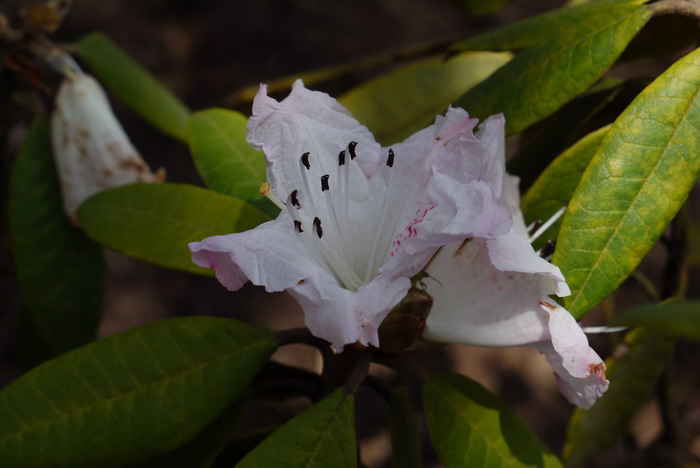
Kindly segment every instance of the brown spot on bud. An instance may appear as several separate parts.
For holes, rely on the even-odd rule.
[[[557,309],[557,307],[545,301],[540,301],[539,303],[540,305],[553,311]]]
[[[461,255],[461,254],[463,250],[469,242],[473,240],[473,238],[466,238],[461,244],[455,252],[453,256],[453,258]]]
[[[601,362],[597,364],[590,364],[589,367],[589,374],[591,375],[595,375],[601,379],[601,380],[605,380],[605,363]]]

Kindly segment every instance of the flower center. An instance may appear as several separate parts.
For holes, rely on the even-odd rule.
[[[387,196],[383,198],[381,209],[371,195],[366,203],[351,201],[353,195],[351,170],[364,174],[355,161],[357,143],[352,141],[338,154],[336,170],[320,176],[319,180],[310,179],[312,166],[317,163],[309,152],[305,153],[298,159],[302,185],[291,191],[284,206],[293,221],[294,229],[309,253],[325,270],[335,277],[344,288],[355,291],[372,279],[386,260],[392,238],[382,234],[389,227],[392,233],[396,226],[387,226],[388,210]],[[394,152],[390,149],[386,162],[380,170],[390,170],[394,164]]]

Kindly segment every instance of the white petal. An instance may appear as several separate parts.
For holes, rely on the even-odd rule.
[[[215,269],[217,278],[228,290],[238,290],[249,280],[255,285],[262,286],[269,292],[282,291],[294,286],[324,270],[306,251],[293,228],[292,220],[285,214],[276,220],[264,223],[254,229],[240,233],[211,237],[199,242],[190,243],[189,248],[193,253],[192,260],[202,267]]]
[[[306,152],[310,153],[311,168],[307,174],[315,194],[320,195],[320,177],[326,174],[335,174],[338,166],[338,154],[352,141],[357,142],[357,162],[364,172],[366,178],[375,172],[379,159],[380,146],[366,127],[360,124],[343,106],[325,93],[307,90],[301,81],[297,79],[289,96],[280,102],[267,96],[266,86],[262,84],[254,101],[253,113],[248,123],[248,141],[251,146],[264,152],[268,164],[267,175],[273,190],[280,199],[285,200],[291,191],[304,186],[300,175],[299,158]]]
[[[103,90],[96,80],[85,74],[79,73],[63,81],[56,98],[56,103],[51,122],[52,144],[62,187],[64,209],[70,218],[74,219],[78,207],[89,197],[102,190],[130,183],[162,180],[162,176],[154,176],[130,141],[114,114]]]

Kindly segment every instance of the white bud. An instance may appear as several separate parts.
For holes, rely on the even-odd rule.
[[[95,79],[88,75],[79,72],[69,74],[59,89],[51,122],[52,142],[54,154],[62,188],[64,210],[71,221],[77,224],[76,212],[79,206],[88,198],[98,192],[110,188],[131,183],[163,181],[165,172],[161,170],[154,175],[130,141],[113,112],[104,91]]]

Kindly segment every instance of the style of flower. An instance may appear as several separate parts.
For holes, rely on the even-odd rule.
[[[114,114],[103,90],[94,78],[80,71],[77,65],[61,68],[67,74],[57,94],[51,122],[52,146],[62,189],[64,210],[73,223],[77,224],[76,212],[79,206],[88,198],[98,192],[109,188],[136,182],[147,182],[162,181],[165,175],[163,171],[159,171],[154,175],[134,147]]]
[[[517,179],[505,173],[504,148],[504,119],[500,114],[486,119],[474,133],[478,122],[461,109],[451,108],[432,125],[389,148],[380,148],[367,128],[358,123],[342,105],[324,93],[309,91],[297,80],[290,95],[280,102],[268,97],[264,84],[257,94],[248,126],[248,143],[265,153],[270,190],[263,191],[283,209],[278,218],[247,232],[212,237],[190,245],[195,264],[215,269],[217,279],[230,290],[239,290],[248,280],[271,291],[287,291],[301,304],[306,324],[313,334],[329,341],[338,351],[351,342],[379,346],[378,326],[413,286],[411,278],[426,269],[422,281],[434,302],[422,337],[428,340],[490,346],[534,346],[544,353],[557,376],[563,393],[574,403],[586,407],[605,391],[604,366],[573,317],[549,298],[549,294],[566,295],[570,292],[559,269],[537,255],[531,247],[518,205]]]

